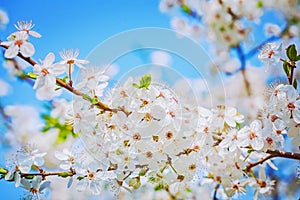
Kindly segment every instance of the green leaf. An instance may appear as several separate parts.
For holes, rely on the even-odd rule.
[[[32,175],[28,175],[24,177],[27,179],[33,179],[35,177]]]
[[[139,89],[141,87],[135,83],[133,83],[132,86]]]
[[[32,79],[36,79],[37,77],[37,75],[31,72],[29,72],[28,71],[27,76]]]
[[[83,176],[79,176],[78,175],[77,180],[81,181],[80,180],[84,179],[84,177]]]
[[[263,6],[263,2],[262,1],[258,1],[256,6],[258,7],[256,8],[262,8]]]
[[[84,101],[85,100],[89,100],[87,101],[92,102],[93,101],[93,97],[92,99],[89,95],[85,94],[83,96]]]
[[[68,79],[68,75],[67,75],[65,76],[61,79],[64,83],[66,83]]]
[[[186,5],[184,4],[182,4],[181,7],[182,10],[187,13],[191,13],[192,12],[190,8]]]
[[[74,138],[78,137],[79,134],[73,132],[73,127],[70,125],[66,124],[62,124],[60,123],[58,118],[54,118],[48,115],[44,114],[43,113],[42,117],[45,121],[45,124],[41,131],[44,133],[48,132],[51,129],[57,129],[58,131],[58,135],[55,142],[57,144],[65,142],[68,138],[70,136],[74,137]]]
[[[284,72],[285,72],[288,77],[290,73],[290,68],[286,62],[284,62],[283,65]]]
[[[150,87],[151,82],[152,78],[151,80],[151,75],[149,74],[147,74],[141,78],[140,83],[140,87],[148,89],[149,85]]]
[[[98,97],[97,99],[96,97],[92,99],[92,104],[95,105],[99,103]]]
[[[248,149],[247,153],[250,154],[254,151],[252,148],[250,149]]]
[[[296,56],[295,61],[299,61],[300,59],[300,54]]]
[[[64,172],[60,174],[57,175],[60,177],[61,177],[65,178],[69,176],[69,173],[68,172]]]
[[[8,171],[1,167],[0,168],[0,174],[7,174]]]
[[[294,87],[297,91],[297,81],[298,80],[294,79],[293,84]]]
[[[287,55],[287,56],[291,61],[295,61],[295,60],[297,56],[297,52],[295,44],[293,44],[289,46],[286,51]]]
[[[140,80],[140,84],[139,85],[135,83],[132,84],[132,86],[139,89],[143,88],[148,89],[149,85],[150,86],[152,79],[150,74],[148,74],[144,75]]]
[[[147,171],[147,169],[146,168],[142,168],[139,173],[139,176],[145,176],[145,175]]]
[[[157,184],[154,188],[155,191],[158,191],[163,189],[167,189],[168,188],[168,184],[163,182],[161,182]]]

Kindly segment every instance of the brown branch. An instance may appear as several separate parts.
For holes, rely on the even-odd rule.
[[[76,174],[74,170],[67,172],[45,172],[43,171],[39,173],[21,173],[21,178],[23,178],[24,176],[24,178],[32,176],[42,176],[43,178],[43,179],[47,176],[64,176],[62,177],[72,176]]]
[[[214,191],[213,200],[218,200],[217,196],[217,192],[220,186],[220,184],[217,184]]]
[[[299,160],[300,162],[300,155],[299,153],[287,152],[276,150],[267,150],[267,152],[266,153],[270,154],[269,155],[256,162],[252,163],[248,163],[248,164],[245,170],[246,172],[250,172],[252,168],[260,164],[261,164],[270,159],[276,157],[286,158],[290,159]]]
[[[281,58],[280,57],[280,61],[281,61],[287,64],[290,69],[290,74],[287,75],[288,80],[290,85],[293,85],[293,83],[294,69],[296,68],[296,64],[295,62],[291,62],[291,63]]]
[[[61,80],[62,79],[56,78],[56,83],[60,86],[66,89],[72,93],[78,96],[80,96],[89,101],[89,100],[85,98],[87,95],[80,91],[75,89],[70,85]],[[93,104],[95,105],[100,109],[104,110],[105,111],[116,112],[119,110],[117,109],[112,109],[110,108],[105,104],[99,101],[97,104]],[[31,65],[33,66],[37,64],[37,62],[33,60],[33,59],[29,57],[25,57],[20,53],[19,52],[17,56],[26,61]],[[0,46],[6,49],[8,49],[8,46],[4,45],[1,44],[2,41],[0,39]]]

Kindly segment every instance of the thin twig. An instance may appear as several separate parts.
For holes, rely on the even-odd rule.
[[[267,152],[266,153],[270,154],[269,155],[256,162],[252,163],[248,163],[248,164],[245,170],[246,172],[250,172],[251,169],[256,166],[263,163],[268,160],[275,157],[278,157],[291,159],[298,160],[300,161],[300,155],[299,153],[287,152],[276,150],[267,150]]]
[[[219,188],[220,184],[217,184],[214,191],[213,200],[218,200],[217,196],[217,192]]]
[[[87,95],[78,90],[75,89],[70,85],[61,80],[62,79],[56,78],[56,83],[60,86],[66,89],[76,95],[79,96],[83,97],[85,100],[89,101],[90,98],[88,99],[85,98]],[[110,108],[105,104],[99,101],[99,102],[93,105],[97,106],[100,110],[101,109],[105,111],[116,112],[119,110],[117,109],[112,109]],[[29,64],[33,66],[37,64],[37,62],[33,60],[33,59],[29,57],[25,57],[20,53],[19,52],[17,56],[28,62]],[[8,46],[4,45],[1,44],[2,41],[0,39],[0,46],[6,49],[8,49]]]

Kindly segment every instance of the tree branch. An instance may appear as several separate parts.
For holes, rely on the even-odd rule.
[[[45,171],[38,173],[21,173],[21,178],[23,178],[24,176],[24,178],[32,176],[42,176],[44,178],[47,176],[64,176],[62,177],[72,176],[76,174],[75,171],[63,172],[43,172]]]
[[[84,98],[89,95],[87,95],[80,91],[75,89],[70,85],[61,80],[62,79],[56,78],[56,84],[57,84],[62,87],[66,89],[72,93],[78,96],[84,97],[83,98],[91,103],[93,103],[88,99],[93,99],[91,98]],[[107,105],[100,101],[95,104],[92,105],[94,105],[101,109],[105,111],[116,112],[119,110],[117,109],[112,109],[107,106]],[[26,61],[31,65],[33,66],[37,64],[37,62],[33,60],[33,59],[29,57],[25,57],[20,53],[19,52],[17,56]],[[6,49],[8,49],[8,46],[4,45],[1,44],[2,41],[0,39],[0,46]]]
[[[298,160],[300,161],[300,153],[287,152],[276,150],[267,150],[267,152],[265,152],[269,154],[269,155],[256,162],[252,163],[248,163],[248,164],[245,170],[246,172],[250,172],[251,169],[256,166],[263,163],[268,160],[275,157],[278,157],[291,159]]]

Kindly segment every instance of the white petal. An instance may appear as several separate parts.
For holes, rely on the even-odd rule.
[[[71,166],[71,164],[67,162],[63,162],[65,163],[60,164],[60,168],[65,170],[69,170]]]
[[[295,105],[295,109],[293,111],[293,118],[295,122],[299,124],[300,122],[300,100],[298,100],[293,104]]]
[[[16,171],[14,178],[15,183],[15,187],[19,187],[21,179],[20,173],[19,175]]]
[[[264,141],[260,138],[256,138],[252,140],[251,145],[254,150],[261,150],[264,146]]]
[[[86,189],[88,185],[88,181],[84,179],[80,180],[77,184],[77,185],[76,189],[81,192],[86,190]]]
[[[47,181],[43,182],[40,186],[39,191],[40,193],[45,189],[50,186],[51,182],[50,181]]]
[[[49,68],[50,73],[56,76],[60,75],[66,72],[66,67],[63,65],[59,64],[55,64],[53,65],[52,65],[50,69]]]
[[[103,75],[101,75],[98,79],[98,81],[103,82],[105,82],[109,80],[109,76]]]
[[[9,47],[5,52],[4,56],[7,58],[13,58],[17,56],[19,50],[18,46],[14,45],[13,45]]]
[[[93,194],[96,195],[100,194],[101,190],[101,185],[98,183],[94,181],[92,183],[91,181],[90,188],[91,189]]]
[[[35,31],[29,31],[29,34],[34,37],[39,38],[41,37],[41,35]]]
[[[298,124],[300,123],[300,110],[295,110],[292,112],[294,121]]]
[[[20,53],[25,57],[29,57],[33,55],[35,51],[34,47],[31,43],[27,42],[24,42],[20,47]]]
[[[43,63],[44,66],[47,67],[51,66],[55,59],[55,56],[51,51],[46,57]]]
[[[57,151],[55,153],[55,157],[60,160],[67,160],[69,157],[64,153]]]
[[[256,131],[260,131],[262,126],[261,122],[262,121],[257,120],[253,121],[250,125],[251,129],[256,132]]]
[[[226,116],[225,121],[230,127],[236,127],[236,123],[234,119],[235,118],[229,117],[227,117]]]
[[[42,166],[44,163],[44,159],[41,157],[36,157],[34,161],[34,164],[38,166]]]
[[[67,188],[70,188],[73,182],[73,178],[72,175],[69,179],[67,186]]]

